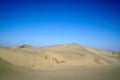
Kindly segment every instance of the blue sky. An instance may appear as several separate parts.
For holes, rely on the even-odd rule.
[[[61,44],[75,42],[85,46],[93,47],[101,49],[110,50],[120,51],[120,4],[119,0],[0,0],[0,45],[3,46],[11,46],[25,44],[25,43],[30,44],[36,47],[40,46],[51,45]]]

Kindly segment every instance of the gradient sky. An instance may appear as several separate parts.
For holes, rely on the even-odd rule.
[[[40,46],[51,45],[61,44],[75,42],[85,46],[87,46],[101,49],[110,50],[120,51],[120,4],[119,0],[0,0],[0,45],[3,46],[11,46],[25,44],[25,43],[30,44],[36,47]]]

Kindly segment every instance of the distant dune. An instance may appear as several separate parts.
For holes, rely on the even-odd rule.
[[[71,43],[71,44],[58,45],[52,46],[48,46],[40,48],[32,48],[30,45],[30,48],[26,46],[18,47],[19,46],[15,47],[7,48],[0,47],[0,59],[1,59],[6,62],[10,64],[26,68],[33,69],[54,69],[77,68],[92,68],[109,67],[120,67],[120,57],[119,57],[120,54],[116,53],[113,54],[112,52],[105,51],[92,48],[85,47],[75,43]],[[114,56],[117,54],[118,56]]]

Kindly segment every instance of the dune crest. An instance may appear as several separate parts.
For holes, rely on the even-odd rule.
[[[39,48],[32,48],[29,46],[24,45],[25,49],[21,48],[4,48],[0,47],[0,58],[8,63],[19,66],[32,69],[50,69],[63,68],[76,67],[78,68],[83,67],[87,68],[92,67],[97,67],[114,66],[120,66],[120,59],[114,57],[111,52],[109,52],[101,50],[85,47],[80,45],[76,43],[70,43],[72,44],[67,44],[61,45],[51,46]],[[28,47],[29,47],[31,48],[29,49]]]

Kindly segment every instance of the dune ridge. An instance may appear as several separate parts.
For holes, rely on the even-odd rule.
[[[85,67],[83,68],[96,67],[101,67],[112,66],[119,67],[120,65],[120,60],[119,58],[115,58],[112,52],[105,51],[92,48],[85,47],[80,45],[76,43],[70,43],[72,44],[57,45],[53,46],[49,46],[38,48],[22,48],[18,47],[10,48],[6,48],[0,47],[0,58],[10,64],[17,65],[15,66],[20,66],[25,68],[36,69],[48,69],[67,68],[71,67],[74,68],[78,67],[77,68]]]

